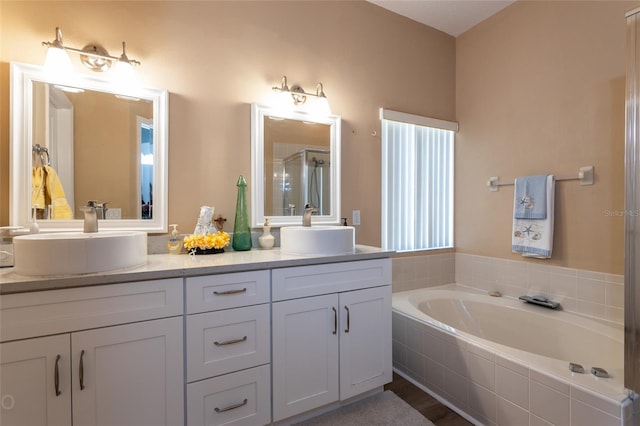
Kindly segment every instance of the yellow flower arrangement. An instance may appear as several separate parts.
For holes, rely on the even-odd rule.
[[[213,234],[193,235],[185,236],[183,241],[184,243],[184,247],[189,251],[195,251],[195,249],[221,249],[228,245],[230,240],[229,234],[223,231],[219,231]]]

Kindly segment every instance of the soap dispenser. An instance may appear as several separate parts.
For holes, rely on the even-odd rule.
[[[168,250],[169,254],[180,254],[182,251],[182,243],[179,237],[179,233],[177,229],[178,224],[171,224],[170,226],[174,228],[171,232],[171,236],[167,245]]]
[[[271,226],[268,218],[265,218],[263,229],[263,233],[258,239],[259,244],[261,248],[265,249],[269,249],[273,248],[275,242],[275,238],[270,232]]]

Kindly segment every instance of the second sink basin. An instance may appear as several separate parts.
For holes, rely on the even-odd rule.
[[[42,276],[83,274],[102,272],[140,265],[146,263],[147,247],[147,233],[135,231],[101,231],[96,233],[70,232],[25,235],[13,238],[14,252],[14,272],[21,275]]]
[[[298,255],[320,255],[324,256],[331,255],[350,254],[354,252],[355,248],[355,228],[347,226],[313,226],[309,227],[299,226],[291,226],[287,227],[282,227],[280,231],[280,239],[281,251],[284,253]]]

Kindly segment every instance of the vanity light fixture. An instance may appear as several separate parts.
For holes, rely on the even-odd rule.
[[[273,91],[283,94],[291,94],[291,100],[295,106],[300,107],[305,105],[309,96],[316,98],[314,104],[310,108],[314,113],[327,115],[331,113],[328,101],[323,89],[323,85],[320,81],[316,86],[316,93],[307,92],[299,85],[295,85],[289,88],[287,84],[287,77],[283,76],[281,80],[281,85],[272,87]]]
[[[125,49],[125,42],[122,42],[122,54],[118,57],[109,55],[106,49],[97,44],[90,44],[81,49],[65,46],[62,37],[62,32],[60,27],[56,27],[56,39],[50,42],[43,41],[42,45],[48,47],[47,57],[45,61],[45,67],[51,69],[56,69],[56,71],[69,70],[71,69],[71,64],[67,52],[73,52],[79,54],[81,62],[88,68],[97,72],[103,72],[109,70],[113,65],[116,70],[123,67],[130,69],[134,65],[140,65],[139,61],[127,57]]]

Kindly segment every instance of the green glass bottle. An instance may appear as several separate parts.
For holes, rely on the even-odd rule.
[[[244,251],[252,249],[251,230],[249,222],[249,217],[246,200],[246,189],[247,183],[244,177],[240,174],[237,184],[238,189],[236,209],[232,243],[232,248],[236,251]]]

